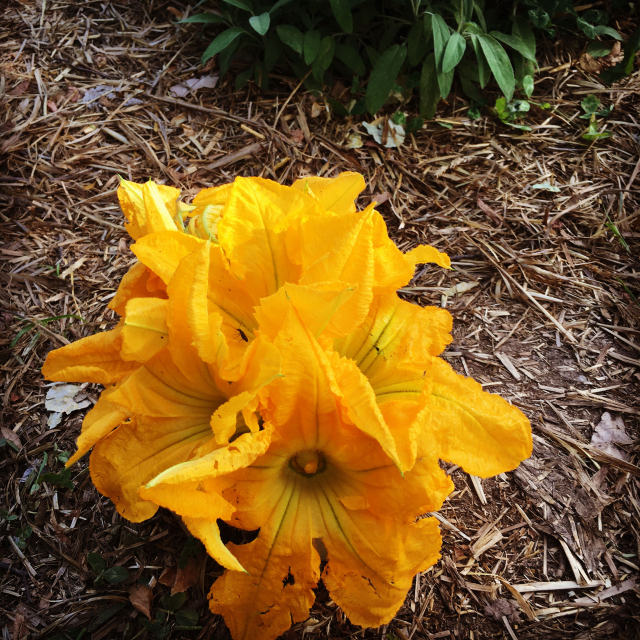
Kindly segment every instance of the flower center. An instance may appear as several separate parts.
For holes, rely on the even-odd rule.
[[[291,469],[298,473],[306,476],[310,476],[323,471],[326,467],[326,463],[324,455],[322,452],[315,450],[305,450],[299,452],[293,456],[290,462]]]

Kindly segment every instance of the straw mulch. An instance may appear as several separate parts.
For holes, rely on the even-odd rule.
[[[402,250],[427,241],[452,256],[453,271],[424,267],[401,295],[418,304],[445,305],[455,318],[454,342],[444,355],[454,366],[519,407],[532,419],[535,455],[515,472],[484,481],[448,467],[457,488],[440,513],[444,541],[442,562],[417,578],[402,609],[384,631],[353,628],[321,588],[311,616],[285,637],[444,638],[637,638],[639,633],[640,501],[638,430],[640,359],[640,246],[639,73],[609,89],[574,64],[580,52],[567,45],[543,45],[535,97],[555,109],[531,108],[528,134],[505,126],[490,116],[471,122],[460,98],[441,104],[438,117],[395,149],[384,149],[364,133],[356,120],[335,117],[293,79],[272,76],[270,91],[234,90],[232,77],[176,100],[169,89],[189,79],[216,75],[215,65],[203,71],[197,62],[205,44],[194,29],[174,25],[185,6],[148,2],[21,2],[9,2],[0,25],[1,264],[0,329],[2,426],[0,522],[0,606],[4,638],[111,638],[154,637],[139,624],[149,606],[153,617],[174,581],[174,568],[187,537],[171,513],[163,512],[139,526],[127,522],[91,487],[86,458],[71,470],[72,488],[35,480],[37,472],[61,473],[61,452],[72,450],[85,410],[74,411],[50,429],[40,368],[47,351],[113,325],[116,319],[105,307],[132,261],[116,195],[119,175],[140,182],[149,178],[182,188],[187,200],[199,189],[233,180],[236,175],[259,175],[288,184],[300,176],[360,171],[368,183],[359,205],[375,200]],[[207,612],[206,594],[220,567],[197,553],[179,573],[186,607],[200,612],[199,630],[171,630],[171,638],[228,638],[223,621]],[[582,140],[581,99],[593,93],[614,110],[605,121],[611,137],[592,143]],[[126,567],[130,577],[120,584],[97,586],[86,554],[98,553],[108,565]],[[623,428],[627,439],[611,446],[591,439],[605,412]],[[89,384],[75,400],[94,402],[99,390]],[[354,150],[345,142],[355,130],[365,145]],[[617,435],[605,417],[600,433]],[[619,26],[627,35],[634,26],[621,21]],[[333,95],[347,97],[337,84]]]

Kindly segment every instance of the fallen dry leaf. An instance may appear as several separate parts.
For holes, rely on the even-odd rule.
[[[22,444],[20,438],[10,429],[3,427],[0,430],[2,435],[1,437],[13,443],[20,449],[22,448]]]
[[[485,606],[485,614],[497,621],[501,621],[505,615],[511,624],[516,624],[520,622],[520,615],[516,603],[513,601],[502,598],[498,598],[493,602]]]
[[[29,630],[26,623],[24,616],[21,612],[16,612],[14,620],[13,640],[21,640],[29,634]]]
[[[170,91],[177,97],[186,97],[189,93],[194,92],[199,89],[208,88],[213,88],[216,86],[220,76],[216,74],[202,77],[200,78],[191,78],[171,87]]]
[[[151,609],[153,602],[153,592],[148,586],[141,584],[136,584],[129,590],[129,599],[134,607],[148,618],[151,619]]]
[[[621,43],[616,41],[613,46],[611,52],[605,56],[598,58],[594,58],[588,53],[583,53],[579,59],[578,64],[583,70],[592,73],[599,73],[604,70],[617,64],[623,60],[624,55],[621,51]]]
[[[171,591],[171,595],[185,591],[192,586],[195,585],[199,577],[202,564],[205,558],[204,552],[194,557],[189,558],[187,566],[183,569],[177,568],[177,572],[176,579]]]
[[[26,79],[18,84],[10,93],[9,95],[15,96],[19,96],[26,92],[29,86],[31,79]]]
[[[605,452],[620,459],[629,461],[629,454],[614,445],[619,444],[633,444],[635,440],[626,433],[624,422],[620,416],[614,419],[611,416],[609,412],[604,412],[599,423],[596,427],[591,440],[591,444],[598,447]]]
[[[158,582],[166,586],[173,586],[176,580],[177,570],[177,565],[172,565],[165,568],[159,578],[158,577]]]

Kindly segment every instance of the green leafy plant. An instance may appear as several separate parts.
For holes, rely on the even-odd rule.
[[[203,627],[197,626],[199,615],[197,611],[189,609],[180,609],[184,604],[187,596],[183,591],[172,595],[166,593],[161,596],[161,608],[156,611],[155,619],[151,621],[141,618],[140,622],[145,629],[154,634],[156,638],[166,638],[170,633],[172,629],[179,630],[198,630]],[[171,616],[175,618],[171,623]]]
[[[607,131],[599,131],[599,124],[597,120],[598,117],[608,117],[613,109],[612,105],[603,109],[599,109],[600,105],[600,101],[595,95],[590,94],[580,103],[585,113],[580,118],[590,120],[588,129],[582,136],[582,138],[589,141],[593,141],[598,139],[610,137],[612,134]]]
[[[19,321],[23,325],[19,330],[10,343],[10,348],[13,348],[23,336],[37,329],[29,343],[25,348],[22,355],[26,355],[30,351],[31,351],[41,336],[43,327],[46,329],[51,322],[65,318],[82,319],[78,316],[70,314],[66,314],[42,319],[34,319],[28,320],[23,318]]]
[[[128,578],[129,573],[123,566],[114,566],[107,569],[106,562],[98,553],[90,552],[87,556],[87,561],[96,575],[94,582],[94,587],[102,586],[107,583],[112,584],[117,584],[122,582]]]
[[[621,39],[620,34],[607,25],[609,17],[605,10],[575,10],[570,0],[502,0],[490,3],[479,0],[409,0],[405,3],[394,0],[309,0],[298,1],[222,0],[212,11],[191,16],[181,22],[222,29],[209,45],[202,58],[203,65],[214,55],[219,55],[220,72],[224,75],[236,59],[248,65],[236,74],[236,88],[241,88],[252,79],[262,88],[267,88],[269,74],[277,67],[287,67],[303,80],[308,89],[320,91],[338,77],[353,78],[350,103],[346,106],[333,99],[327,100],[334,110],[343,115],[374,114],[391,98],[408,100],[415,89],[419,90],[421,116],[433,118],[440,99],[448,97],[455,77],[477,110],[483,99],[481,92],[493,78],[509,103],[519,88],[527,98],[533,94],[536,63],[536,31],[555,36],[558,27],[591,39],[606,37]]]
[[[4,509],[0,509],[0,518],[8,522],[15,521],[13,520],[19,519],[17,515],[10,514],[8,510]]]
[[[61,486],[68,489],[72,489],[76,486],[71,479],[71,468],[65,468],[59,473],[49,473],[43,474],[40,478],[40,482],[48,482],[54,485]]]
[[[27,525],[27,526],[15,532],[14,536],[14,540],[17,546],[21,549],[25,549],[27,539],[32,535],[33,531],[31,526]]]
[[[514,121],[527,115],[530,109],[530,105],[528,101],[524,100],[516,100],[509,102],[503,97],[496,100],[495,109],[496,112],[501,121],[509,126],[522,130],[531,131],[529,126],[518,124]]]

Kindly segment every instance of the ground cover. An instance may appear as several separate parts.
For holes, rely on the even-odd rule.
[[[86,458],[62,477],[64,452],[72,450],[85,409],[73,411],[51,429],[40,367],[48,350],[112,325],[116,318],[105,306],[133,259],[115,195],[119,175],[140,182],[150,178],[183,188],[186,200],[200,188],[228,182],[238,175],[259,175],[288,184],[300,176],[359,171],[369,185],[360,205],[376,200],[398,245],[404,250],[426,241],[451,255],[454,271],[423,268],[401,295],[418,304],[445,305],[455,318],[454,341],[445,354],[451,364],[524,410],[534,427],[535,454],[515,472],[482,482],[449,467],[456,489],[442,510],[443,560],[416,580],[404,606],[386,630],[352,628],[321,588],[309,620],[291,630],[289,637],[442,638],[637,637],[640,516],[638,449],[640,330],[638,250],[640,246],[638,73],[609,89],[575,63],[581,52],[568,43],[543,47],[534,100],[553,109],[533,105],[525,121],[532,131],[519,132],[487,113],[475,122],[455,95],[424,128],[407,136],[401,147],[389,149],[373,141],[357,120],[336,117],[292,79],[274,76],[270,92],[234,91],[232,79],[214,83],[217,67],[199,68],[200,43],[172,23],[184,7],[101,2],[36,4],[10,3],[1,26],[2,139],[0,303],[2,378],[2,535],[0,604],[8,637],[77,638],[84,628],[93,639],[164,634],[143,628],[144,611],[175,610],[164,625],[193,626],[188,609],[199,612],[198,630],[171,629],[171,638],[228,638],[223,621],[207,613],[206,593],[221,569],[191,546],[177,519],[166,510],[140,526],[123,521],[91,485]],[[581,138],[588,125],[581,102],[591,94],[613,109],[599,126],[613,135],[593,141]],[[594,433],[619,435],[604,414],[623,422],[627,443],[593,440]],[[95,400],[98,390],[89,385],[74,399],[81,405]],[[193,94],[187,83],[194,78],[208,78]],[[343,100],[346,88],[336,84],[332,95]],[[352,134],[358,133],[364,145],[354,149]],[[170,589],[187,596],[168,601]],[[617,25],[627,35],[634,25]]]

